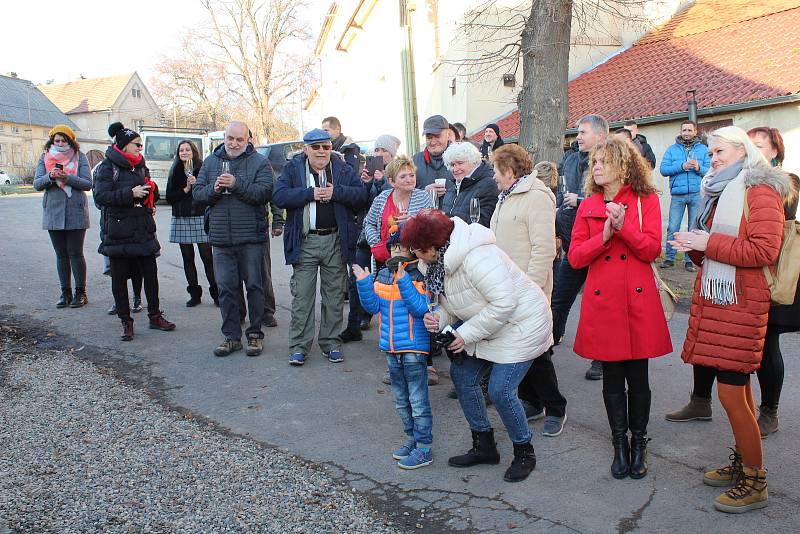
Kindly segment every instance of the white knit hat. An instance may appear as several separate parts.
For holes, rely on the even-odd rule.
[[[393,135],[385,134],[378,137],[375,142],[375,148],[382,148],[388,151],[391,155],[394,158],[400,145],[401,141]]]

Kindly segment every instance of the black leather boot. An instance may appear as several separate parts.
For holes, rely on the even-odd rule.
[[[60,297],[56,305],[57,308],[64,308],[70,305],[73,297],[71,288],[62,288],[62,292]]]
[[[514,454],[514,459],[504,475],[505,482],[519,482],[525,480],[536,466],[536,455],[533,447],[530,442],[522,444],[513,444]]]
[[[611,473],[614,478],[619,479],[625,478],[629,475],[630,469],[630,452],[627,433],[628,429],[628,417],[627,396],[625,392],[617,393],[609,393],[603,390],[603,397],[607,413],[609,424],[612,434],[612,442],[614,449],[614,456],[611,467]]]
[[[650,440],[647,437],[647,426],[649,421],[649,417],[651,401],[651,393],[649,390],[645,393],[634,394],[630,392],[628,394],[628,411],[631,434],[631,452],[630,477],[636,479],[642,478],[646,475],[648,470],[647,459],[647,442]]]
[[[201,286],[197,285],[193,286],[187,286],[187,291],[190,295],[190,299],[186,303],[186,307],[195,307],[201,303],[202,290]]]
[[[485,432],[472,432],[472,447],[466,454],[452,457],[448,461],[449,465],[455,467],[469,467],[480,464],[498,464],[500,459],[494,438],[493,428]]]
[[[88,304],[88,300],[85,288],[81,287],[77,287],[75,293],[74,297],[70,305],[71,308],[79,308],[84,306]]]

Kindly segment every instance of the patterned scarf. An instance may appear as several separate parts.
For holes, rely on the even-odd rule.
[[[504,202],[507,198],[513,191],[524,177],[519,177],[521,178],[517,178],[509,188],[505,190],[500,192],[499,197],[499,205],[502,206]]]
[[[444,277],[445,273],[444,264],[444,256],[450,244],[449,239],[443,246],[439,248],[436,262],[428,266],[427,272],[425,278],[425,285],[427,290],[434,296],[433,300],[440,295],[444,295]]]

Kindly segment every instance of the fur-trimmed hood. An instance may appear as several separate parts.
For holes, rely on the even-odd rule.
[[[768,185],[778,192],[783,200],[790,194],[791,190],[790,179],[786,171],[779,167],[771,167],[765,164],[761,164],[747,170],[745,177],[745,186],[749,188],[759,185]]]

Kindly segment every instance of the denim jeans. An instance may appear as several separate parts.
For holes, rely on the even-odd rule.
[[[573,269],[569,263],[567,257],[567,252],[564,251],[562,260],[558,268],[558,272],[552,296],[551,308],[553,319],[553,333],[554,343],[558,344],[565,333],[566,323],[572,306],[585,282],[588,272],[588,268],[578,269]]]
[[[695,227],[697,214],[700,204],[701,198],[699,193],[694,193],[683,195],[673,195],[671,199],[667,236],[667,241],[665,254],[667,260],[675,262],[676,251],[668,242],[674,238],[674,233],[680,230],[681,224],[684,216],[684,212],[688,210],[688,214],[687,231],[691,231]],[[692,263],[688,255],[684,255],[684,260],[687,265]]]
[[[214,270],[219,292],[219,305],[223,321],[221,330],[226,339],[240,340],[242,332],[240,322],[240,314],[245,310],[240,310],[240,280],[244,281],[246,291],[250,325],[246,330],[247,337],[264,338],[261,328],[264,311],[264,293],[262,275],[262,265],[264,250],[263,242],[232,246],[213,246]]]
[[[409,353],[387,353],[386,358],[391,380],[396,409],[403,423],[404,431],[407,435],[413,437],[417,445],[432,446],[432,413],[428,393],[428,381],[426,365],[427,358],[425,354]]]
[[[347,328],[352,330],[359,331],[361,320],[370,317],[363,309],[359,299],[355,276],[351,272],[349,278],[348,293],[349,291],[349,309],[347,323]],[[356,264],[363,268],[369,269],[371,261],[371,253],[370,249],[363,247],[357,247],[355,255]]]
[[[483,432],[491,430],[491,425],[487,415],[487,411],[480,385],[481,378],[487,370],[491,369],[489,381],[488,393],[500,416],[513,443],[518,444],[528,443],[532,436],[523,407],[517,395],[518,386],[532,364],[532,360],[506,364],[495,363],[474,357],[466,357],[458,363],[452,362],[450,368],[450,374],[458,394],[458,399],[466,419],[472,431]]]

